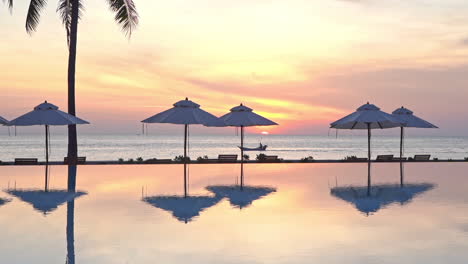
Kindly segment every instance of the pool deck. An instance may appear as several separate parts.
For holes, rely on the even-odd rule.
[[[333,163],[367,163],[368,161],[340,160],[334,160],[329,159],[325,160],[314,160],[310,161],[294,160],[265,161],[250,160],[244,161],[244,164],[271,164],[306,163],[312,164]],[[177,161],[169,161],[153,162],[149,163],[141,162],[133,161],[135,162],[121,161],[86,161],[85,163],[77,165],[158,165],[179,164],[183,164],[183,162]],[[413,160],[407,160],[402,163],[438,163],[442,162],[447,163],[457,163],[464,162],[468,163],[468,160],[462,159],[439,159],[437,160],[425,160],[421,161]],[[236,161],[189,161],[188,164],[241,164],[240,160]],[[36,164],[29,165],[17,165],[12,161],[10,162],[1,162],[0,166],[38,166],[45,165],[45,161],[41,161]],[[400,163],[400,160],[384,161],[380,161],[372,160],[371,163]],[[50,161],[48,165],[67,165],[62,161]]]

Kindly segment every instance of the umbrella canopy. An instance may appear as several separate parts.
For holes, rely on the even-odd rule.
[[[172,213],[173,217],[183,222],[187,223],[191,221],[200,214],[204,210],[217,204],[222,198],[214,196],[213,197],[207,196],[190,196],[186,197],[176,196],[154,196],[152,197],[147,197],[143,198],[143,201],[148,203],[153,206]]]
[[[243,177],[244,149],[243,145],[244,139],[244,127],[255,126],[263,126],[278,125],[278,124],[253,112],[253,110],[246,106],[241,103],[239,106],[234,107],[230,109],[230,113],[228,113],[220,117],[221,121],[222,119],[226,125],[226,126],[241,127],[241,144],[240,148],[241,152],[241,190],[243,187],[243,181],[244,183]]]
[[[45,102],[37,106],[31,111],[13,120],[8,123],[9,126],[26,126],[43,125],[56,126],[67,125],[86,124],[90,123],[86,121],[64,112],[60,111],[58,107],[45,101]]]
[[[65,203],[73,200],[87,193],[83,192],[69,192],[65,190],[51,190],[47,191],[39,190],[8,190],[7,193],[17,197],[23,201],[32,205],[34,209],[41,212],[45,215],[50,213],[55,210],[61,205]]]
[[[396,204],[405,205],[412,201],[412,199],[418,195],[430,190],[435,187],[433,184],[425,183],[419,184],[406,184],[403,188],[399,185],[379,185],[373,186],[371,195],[367,195],[367,187],[337,187],[331,189],[331,195],[348,202],[352,204],[361,212],[367,215],[372,214],[392,204]]]
[[[414,115],[412,111],[402,106],[403,107],[399,108],[392,112],[392,116],[399,120],[399,121],[403,123],[401,126],[405,127],[422,128],[438,128],[438,127]]]
[[[186,98],[173,104],[174,107],[150,117],[140,122],[147,123],[160,123],[181,124],[185,125],[196,124],[200,124],[206,126],[224,126],[223,122],[215,116],[201,109],[200,105]]]
[[[382,111],[376,106],[372,104],[367,103],[358,108],[355,112],[340,119],[332,123],[331,124],[331,128],[340,129],[368,129],[370,126],[370,129],[380,129],[389,128],[400,127],[402,123],[400,120],[389,114]]]
[[[271,193],[276,192],[276,188],[255,186],[244,186],[242,190],[237,186],[231,185],[226,186],[208,186],[206,189],[214,193],[216,196],[229,199],[231,205],[240,209],[245,208],[249,206],[256,200],[263,198]]]
[[[278,125],[278,124],[253,112],[252,109],[242,104],[239,105],[230,109],[230,112],[219,118],[224,121],[227,126],[242,127],[255,126],[263,126]]]
[[[0,125],[8,125],[9,121],[4,118],[0,116]]]

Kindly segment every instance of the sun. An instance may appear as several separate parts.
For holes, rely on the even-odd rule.
[[[268,131],[262,131],[261,134],[266,135],[270,134],[269,133]]]

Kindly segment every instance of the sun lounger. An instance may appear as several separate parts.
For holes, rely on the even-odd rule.
[[[236,154],[221,154],[219,155],[218,156],[218,162],[236,162],[237,160],[238,155]]]
[[[400,157],[402,158],[398,157],[393,157],[393,159],[391,160],[396,161],[401,161],[399,160],[403,161],[406,161],[407,159],[407,157]]]
[[[15,165],[37,165],[38,163],[38,159],[36,158],[15,158]]]
[[[354,162],[357,161],[366,161],[369,159],[365,158],[360,158],[353,156],[349,156],[351,157],[345,157],[345,159],[343,160],[348,161]]]
[[[427,161],[429,160],[431,155],[426,155],[427,154],[423,155],[415,155],[414,158],[415,161]]]
[[[281,161],[277,158],[279,157],[275,155],[273,157],[273,155],[271,156],[265,155],[264,161],[268,162],[272,162]]]
[[[376,159],[376,161],[391,161],[393,160],[393,156],[395,155],[378,155]]]
[[[77,163],[75,164],[82,164],[86,163],[86,157],[77,157]],[[64,157],[64,164],[68,164],[68,157]]]
[[[174,161],[171,159],[162,159],[150,158],[152,159],[148,159],[141,162],[141,163],[148,164],[170,164]],[[121,161],[121,163],[126,163],[125,161]]]

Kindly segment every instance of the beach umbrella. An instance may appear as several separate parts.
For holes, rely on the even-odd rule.
[[[418,184],[408,184],[403,187],[396,184],[386,184],[373,186],[370,196],[367,193],[368,187],[354,187],[350,186],[344,187],[335,187],[330,190],[331,195],[348,202],[352,204],[361,212],[367,215],[372,214],[392,204],[396,204],[405,205],[412,201],[412,199],[416,196],[432,189],[436,186],[432,184],[426,183],[422,183]]]
[[[392,112],[392,116],[393,116],[402,122],[401,127],[400,125],[401,130],[400,141],[400,161],[403,155],[404,129],[405,128],[438,128],[438,127],[414,115],[412,111],[402,106],[403,107],[399,108]]]
[[[402,126],[402,122],[397,119],[391,115],[382,111],[376,106],[372,104],[367,103],[358,108],[356,111],[330,124],[331,128],[340,129],[359,129],[364,130],[365,128],[368,132],[368,185],[370,185],[370,175],[371,153],[371,129],[382,129],[398,127]]]
[[[438,128],[438,127],[414,115],[412,111],[403,107],[399,108],[392,112],[392,115],[405,124],[400,125],[400,176],[401,185],[403,185],[403,163],[402,156],[403,158],[404,136],[404,127],[421,128]]]
[[[221,121],[222,119],[227,126],[240,127],[241,129],[241,148],[240,146],[241,152],[241,190],[243,187],[243,167],[244,157],[243,153],[244,131],[244,127],[255,126],[265,126],[278,125],[278,124],[253,112],[253,110],[246,106],[241,103],[240,105],[232,108],[230,112],[220,117]]]
[[[174,107],[150,117],[140,122],[147,123],[162,123],[177,124],[184,125],[184,191],[184,195],[187,196],[187,149],[188,141],[189,125],[200,125],[218,127],[224,126],[223,122],[215,116],[201,109],[200,105],[186,98],[187,99],[176,102],[173,106]]]
[[[49,139],[50,135],[49,130],[49,126],[61,126],[83,124],[89,124],[89,122],[59,110],[58,107],[45,101],[45,102],[37,106],[31,111],[13,120],[8,123],[9,126],[26,126],[45,125],[45,137],[46,159],[46,192],[48,187],[47,178],[47,172],[49,157]]]
[[[18,198],[23,201],[32,205],[34,209],[41,212],[46,215],[57,209],[61,205],[68,202],[73,200],[87,193],[81,191],[74,192],[70,192],[66,190],[49,190],[49,191],[30,189],[19,189],[17,190],[7,190],[6,192]]]
[[[173,217],[185,223],[191,222],[194,218],[199,216],[202,211],[217,204],[222,198],[215,196],[154,196],[152,197],[147,197],[143,198],[143,201],[153,206],[172,213]]]
[[[235,207],[240,209],[245,208],[249,206],[256,200],[263,198],[271,193],[276,192],[276,188],[257,186],[244,186],[242,190],[238,186],[232,185],[220,185],[216,186],[209,186],[205,188],[214,193],[216,196],[229,199],[231,205]]]

